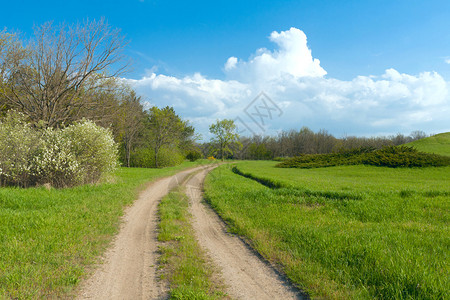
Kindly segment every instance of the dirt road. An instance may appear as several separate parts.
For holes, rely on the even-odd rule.
[[[167,194],[169,190],[181,183],[191,174],[200,171],[187,180],[187,193],[191,200],[191,211],[194,220],[193,226],[201,246],[205,249],[212,260],[220,269],[225,282],[228,287],[227,294],[236,299],[300,299],[298,293],[294,290],[269,266],[256,255],[238,238],[227,233],[224,224],[211,209],[201,203],[203,182],[206,175],[212,169],[200,167],[178,173],[177,175],[159,180],[151,184],[125,212],[121,228],[112,245],[104,256],[103,261],[91,277],[81,284],[77,299],[167,299],[167,288],[158,280],[156,268],[157,260],[157,210],[160,199]]]
[[[202,203],[202,187],[204,179],[209,170],[203,170],[189,179],[186,185],[187,189],[187,193],[191,201],[191,213],[194,219],[193,226],[200,244],[205,249],[215,265],[220,266],[225,283],[228,287],[227,293],[232,297],[236,299],[302,299],[300,293],[294,289],[280,276],[269,265],[265,263],[237,237],[228,233],[227,232],[224,224],[213,210]]]
[[[160,199],[168,193],[171,188],[184,181],[185,177],[201,168],[192,169],[181,172],[173,176],[159,180],[151,184],[125,212],[121,228],[113,244],[104,256],[103,262],[91,277],[82,284],[78,299],[166,299],[165,289],[156,278],[157,246],[157,208]]]

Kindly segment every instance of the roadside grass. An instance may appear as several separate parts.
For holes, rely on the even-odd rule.
[[[111,241],[113,236],[118,230],[124,207],[130,204],[137,198],[138,192],[145,187],[145,183],[160,177],[169,176],[181,170],[198,165],[202,162],[186,162],[176,167],[161,169],[120,168],[113,178],[115,182],[64,189],[53,189],[48,190],[43,187],[23,189],[19,188],[0,188],[0,299],[27,299],[68,297],[74,293],[74,289],[83,277],[87,275],[89,266],[97,262],[100,255]]]
[[[163,272],[162,279],[169,281],[170,293],[170,299],[224,299],[226,296],[221,287],[216,284],[213,280],[213,276],[214,270],[210,263],[205,259],[205,254],[198,244],[194,234],[194,231],[190,223],[191,216],[188,210],[189,200],[185,194],[183,188],[179,188],[165,196],[159,205],[159,213],[160,219],[158,240],[164,244],[159,247],[161,253],[160,262]]]
[[[281,169],[273,167],[277,162],[244,162],[237,164],[237,169],[251,178],[246,178],[233,172],[231,166],[222,166],[214,170],[207,178],[205,184],[205,198],[229,225],[232,231],[247,238],[256,250],[269,260],[279,265],[289,278],[298,286],[314,298],[359,299],[375,298],[388,299],[445,299],[450,288],[449,274],[450,220],[450,167],[415,169],[397,169],[367,166],[345,166],[316,169]],[[266,186],[268,182],[277,183],[271,188]]]
[[[421,151],[443,155],[450,156],[450,132],[442,133],[406,144],[408,146],[412,146]]]

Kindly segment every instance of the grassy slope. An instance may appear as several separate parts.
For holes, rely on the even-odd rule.
[[[450,132],[446,132],[448,133],[443,133],[439,134],[426,138],[422,139],[406,144],[408,146],[413,146],[420,151],[437,154],[450,156]]]
[[[254,181],[232,173],[226,166],[220,167],[209,176],[205,185],[207,199],[236,232],[249,238],[259,252],[270,260],[281,264],[285,272],[295,283],[315,297],[336,298],[442,298],[449,289],[448,268],[450,192],[450,167],[419,169],[394,169],[364,166],[350,166],[319,169],[283,169],[273,168],[274,162],[244,162],[237,165],[239,169],[252,175],[276,181],[287,188],[270,189]]]
[[[222,290],[222,286],[217,286],[212,280],[214,271],[212,267],[206,259],[205,254],[198,244],[192,227],[190,223],[191,217],[188,210],[189,200],[182,189],[169,193],[161,202],[159,206],[159,215],[161,219],[159,230],[158,240],[165,243],[160,248],[161,255],[160,262],[164,269],[164,278],[167,278],[170,286],[170,299],[223,299],[225,295]]]
[[[171,175],[182,169],[196,165],[196,163],[185,163],[180,166],[163,169],[134,169],[121,168],[116,175],[116,184],[88,185],[62,190],[39,188],[22,189],[14,188],[0,188],[0,298],[16,298],[20,299],[61,297],[70,293],[85,274],[87,266],[95,262],[117,231],[124,206],[128,205],[137,197],[138,187],[142,187],[144,183],[159,177]]]

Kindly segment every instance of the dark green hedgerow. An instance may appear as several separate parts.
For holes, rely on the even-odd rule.
[[[378,150],[371,148],[360,148],[327,154],[303,154],[282,162],[277,165],[277,167],[286,168],[314,168],[329,167],[343,165],[357,165],[361,164],[379,166],[383,166],[395,168],[400,167],[437,167],[450,165],[450,159],[449,157],[421,152],[412,147],[404,146],[388,146]]]

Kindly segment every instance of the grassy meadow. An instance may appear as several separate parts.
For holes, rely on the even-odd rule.
[[[205,184],[205,198],[230,226],[231,230],[245,237],[264,257],[280,266],[292,282],[315,298],[356,299],[378,298],[387,299],[444,299],[450,289],[449,275],[450,219],[450,167],[428,168],[392,168],[358,165],[311,169],[289,169],[275,168],[276,161],[239,162],[234,169],[230,166],[220,166],[209,175]]]
[[[109,243],[119,227],[121,215],[125,206],[131,204],[146,183],[156,178],[171,175],[182,169],[195,166],[199,163],[186,162],[179,166],[162,169],[120,168],[109,183],[94,185],[86,185],[73,188],[48,190],[44,187],[23,189],[19,188],[0,188],[0,299],[24,299],[69,297],[80,280],[87,274],[90,265],[96,262],[98,257]]]
[[[413,146],[420,151],[422,151],[437,154],[450,156],[450,132],[446,132],[448,133],[443,133],[437,134],[427,138],[422,139],[406,144],[408,146]]]

